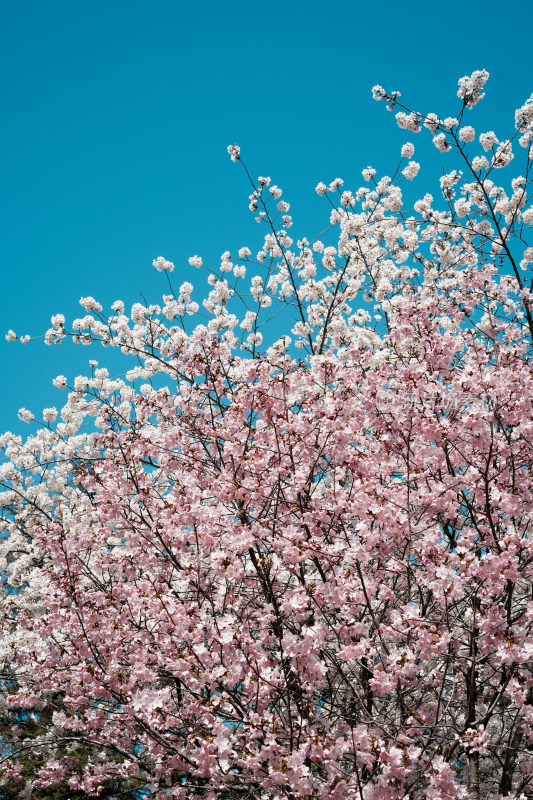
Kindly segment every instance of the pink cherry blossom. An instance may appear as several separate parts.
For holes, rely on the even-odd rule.
[[[533,368],[531,168],[529,151],[513,154],[521,170],[500,186],[495,182],[512,161],[511,139],[481,133],[481,151],[463,117],[482,99],[488,72],[477,71],[459,81],[460,110],[445,121],[400,104],[400,94],[374,86],[374,97],[385,100],[402,128],[431,135],[448,166],[439,182],[412,203],[403,197],[404,177],[415,178],[418,162],[385,174],[363,168],[365,185],[346,190],[340,177],[315,189],[329,207],[322,235],[292,240],[279,187],[266,178],[254,180],[250,206],[264,232],[257,246],[225,251],[216,266],[193,255],[189,263],[208,272],[201,322],[189,280],[174,290],[170,279],[173,263],[160,256],[153,262],[172,288],[158,305],[114,303],[108,317],[94,297],[81,298],[87,316],[70,323],[56,314],[44,340],[119,347],[130,362],[116,379],[93,359],[89,375],[54,380],[68,395],[62,410],[19,411],[35,431],[25,440],[8,432],[1,437],[3,531],[0,554],[4,579],[1,613],[5,714],[18,721],[0,768],[4,780],[24,781],[24,752],[37,747],[44,764],[30,780],[37,789],[66,779],[71,789],[97,795],[109,778],[133,779],[148,797],[319,800],[498,800],[531,796],[533,787]],[[39,739],[24,738],[24,719],[51,719]],[[516,127],[524,137],[531,126],[530,101],[518,111]],[[91,755],[85,762],[74,756],[80,741]],[[230,158],[242,163],[241,150],[232,144]],[[403,145],[402,158],[411,158],[413,145]],[[494,149],[492,164],[482,153]]]

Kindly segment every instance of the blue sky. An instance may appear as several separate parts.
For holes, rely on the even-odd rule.
[[[284,189],[299,235],[316,235],[327,218],[325,204],[313,193],[316,182],[341,177],[354,188],[360,184],[360,170],[369,164],[389,175],[396,163],[400,145],[407,138],[384,108],[372,101],[370,90],[374,83],[400,90],[407,105],[444,116],[455,113],[457,78],[486,67],[492,75],[477,118],[508,131],[514,110],[533,92],[529,32],[533,18],[529,3],[401,3],[315,2],[171,2],[164,0],[19,1],[2,4],[0,64],[5,77],[1,211],[3,224],[0,357],[5,381],[0,399],[0,430],[29,431],[16,417],[21,405],[35,411],[66,399],[51,384],[52,376],[85,374],[89,357],[105,361],[105,351],[71,346],[48,348],[40,342],[7,344],[2,335],[9,329],[34,335],[45,331],[54,312],[77,317],[79,296],[91,294],[107,306],[116,299],[159,301],[166,284],[150,264],[160,254],[176,263],[176,284],[187,278],[203,286],[186,261],[195,252],[214,263],[223,250],[259,243],[259,231],[248,210],[248,187],[242,171],[228,159],[226,145],[237,142],[253,175],[267,174]],[[436,158],[423,134],[414,139],[419,157]],[[428,192],[421,173],[416,185]]]

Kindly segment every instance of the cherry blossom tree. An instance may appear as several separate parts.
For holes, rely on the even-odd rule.
[[[41,736],[4,747],[3,779],[23,782],[22,754],[38,746],[44,763],[27,785],[28,793],[64,780],[73,791],[97,794],[108,781],[130,781],[151,798],[433,800],[533,797],[533,241],[532,178],[533,94],[517,112],[509,139],[473,129],[470,117],[489,75],[481,70],[459,81],[459,115],[443,119],[402,106],[399,93],[373,89],[410,135],[428,129],[447,169],[440,180],[439,201],[426,192],[409,209],[401,191],[420,171],[408,141],[392,179],[366,167],[363,187],[345,191],[342,180],[316,186],[330,207],[330,227],[321,239],[292,241],[290,207],[269,177],[251,178],[250,209],[266,232],[260,251],[223,252],[219,269],[204,267],[200,256],[190,258],[190,268],[207,269],[209,288],[201,313],[189,281],[174,289],[171,262],[160,256],[153,263],[170,285],[161,305],[115,303],[109,316],[91,296],[80,299],[86,315],[67,326],[64,315],[54,315],[46,342],[98,342],[133,357],[131,369],[118,380],[92,360],[90,376],[54,382],[69,395],[61,413],[45,408],[40,426],[27,440],[4,434],[5,461],[0,470],[4,493],[2,640],[5,709],[38,720],[44,708],[51,717]],[[272,317],[280,311],[288,331],[274,342]],[[233,144],[228,153],[242,165],[239,147]],[[21,418],[32,423],[34,413],[21,408]],[[79,760],[81,743],[90,756]]]

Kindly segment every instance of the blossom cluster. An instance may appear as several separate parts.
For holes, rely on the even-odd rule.
[[[406,140],[391,178],[368,165],[360,187],[347,188],[339,177],[315,188],[328,207],[328,225],[319,237],[292,239],[290,204],[268,176],[254,180],[249,207],[263,232],[258,247],[224,251],[214,267],[194,254],[185,269],[207,273],[207,291],[196,300],[192,281],[171,282],[179,268],[162,256],[152,262],[170,288],[158,304],[114,302],[109,313],[91,295],[80,299],[83,315],[71,322],[54,313],[45,343],[73,342],[119,348],[131,364],[118,379],[93,359],[89,376],[57,375],[53,384],[67,395],[63,406],[18,412],[32,431],[27,439],[6,432],[1,438],[2,534],[0,543],[3,704],[13,730],[0,771],[4,783],[27,781],[28,792],[65,781],[69,789],[96,795],[112,780],[134,781],[139,791],[153,798],[289,800],[473,800],[529,797],[533,790],[533,411],[532,178],[533,98],[516,111],[514,131],[506,138],[465,123],[464,117],[481,100],[488,75],[483,69],[459,81],[460,110],[453,118],[404,107],[400,93],[373,88],[409,135],[428,132],[447,166],[435,189],[406,204],[420,177],[413,144]],[[42,759],[30,775],[23,752]],[[27,720],[43,724],[37,738],[26,731]],[[229,146],[230,158],[243,163],[239,146]],[[270,322],[279,313],[282,332]]]

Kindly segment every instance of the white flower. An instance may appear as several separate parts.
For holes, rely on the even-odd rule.
[[[509,164],[514,157],[512,150],[511,141],[507,140],[499,144],[492,161],[492,166],[495,168],[503,168]]]
[[[433,138],[433,142],[436,148],[441,152],[445,152],[450,149],[450,146],[446,139],[446,135],[444,133],[440,133]]]
[[[346,208],[356,205],[351,191],[346,191],[342,193],[341,200],[341,204]]]
[[[425,119],[424,126],[434,134],[436,133],[438,126],[440,121],[437,115],[433,113],[429,113]]]
[[[518,140],[520,145],[520,146],[527,149],[533,140],[533,128],[525,132]]]
[[[189,282],[186,281],[180,286],[179,293],[184,299],[189,297],[191,293],[193,290],[193,285]]]
[[[433,198],[431,194],[426,194],[423,199],[417,200],[414,205],[414,210],[422,215],[428,215],[431,211],[431,203],[433,202]]]
[[[325,183],[321,182],[319,182],[316,187],[315,190],[318,195],[324,195],[327,191],[327,187]]]
[[[533,121],[533,93],[523,106],[522,106],[515,111],[515,124],[517,129],[527,128]]]
[[[459,131],[458,135],[460,140],[466,142],[470,142],[474,141],[475,137],[475,129],[471,126],[463,126]]]
[[[247,258],[251,255],[251,251],[248,247],[244,247],[239,249],[238,254],[239,258],[243,259]]]
[[[153,266],[159,271],[165,271],[172,272],[174,268],[174,264],[161,256],[153,260]]]
[[[65,322],[65,318],[63,314],[58,314],[51,317],[51,324],[56,328],[61,328],[64,324]]]
[[[249,346],[259,345],[261,344],[263,340],[263,335],[259,332],[255,332],[257,333],[252,333],[248,336],[246,341]]]
[[[472,166],[475,171],[478,171],[489,166],[488,159],[484,156],[476,156],[472,161]]]
[[[401,156],[404,158],[410,158],[414,155],[415,149],[413,144],[409,142],[407,142],[402,146],[401,151]]]
[[[370,166],[362,170],[362,175],[364,180],[366,181],[370,181],[372,177],[376,174],[376,170]]]
[[[87,377],[83,376],[77,376],[74,380],[74,387],[76,392],[81,393],[85,391],[89,382]]]
[[[49,422],[53,422],[57,418],[58,412],[55,407],[51,407],[43,409],[43,420]]]
[[[451,189],[455,184],[462,176],[462,172],[457,173],[457,170],[453,170],[449,173],[444,175],[440,178],[440,184],[442,189]]]
[[[448,117],[443,120],[444,125],[447,129],[451,130],[453,127],[458,125],[458,119],[453,117]]]
[[[16,333],[12,330],[10,329],[6,335],[5,337],[6,341],[11,342],[9,341],[14,341],[18,338],[17,337]]]
[[[471,203],[464,198],[460,198],[455,202],[454,206],[456,214],[461,218],[466,216],[470,213],[471,207]]]
[[[67,386],[67,379],[66,377],[62,375],[58,375],[58,376],[54,378],[52,382],[55,387],[60,389],[65,390]]]
[[[18,412],[18,418],[27,423],[30,423],[34,418],[34,414],[25,408],[20,408]]]
[[[195,268],[199,268],[203,266],[203,262],[201,257],[197,255],[191,256],[188,260],[189,265],[195,267]]]
[[[533,206],[532,206],[522,212],[522,218],[523,222],[529,225],[533,225]]]
[[[131,317],[132,321],[138,324],[142,324],[145,320],[148,311],[149,310],[139,303],[133,303],[131,310]]]
[[[93,297],[90,296],[86,297],[81,297],[79,301],[80,306],[81,306],[88,312],[92,311],[96,311],[98,312],[102,311],[102,307],[100,303],[98,303]]]
[[[256,319],[257,315],[256,313],[251,311],[247,311],[244,318],[240,324],[240,328],[246,331],[251,331],[254,323]]]
[[[232,161],[235,162],[239,160],[240,154],[240,148],[238,145],[234,144],[227,147],[227,151],[230,155]]]
[[[492,149],[493,145],[498,143],[498,139],[493,131],[488,131],[480,135],[479,140],[482,146],[485,151]]]
[[[177,316],[181,316],[184,312],[184,307],[183,303],[179,303],[176,301],[171,299],[170,301],[166,303],[162,310],[165,317],[171,321]]]
[[[412,132],[420,132],[419,116],[414,112],[407,114],[403,112],[398,112],[396,115],[396,119],[398,126],[402,129],[410,130]]]
[[[490,74],[485,70],[476,70],[469,76],[465,76],[458,81],[459,87],[457,94],[463,101],[468,108],[475,106],[485,95],[481,91]]]
[[[407,167],[402,170],[402,174],[409,180],[413,180],[416,176],[420,168],[420,163],[413,161],[409,161]]]

